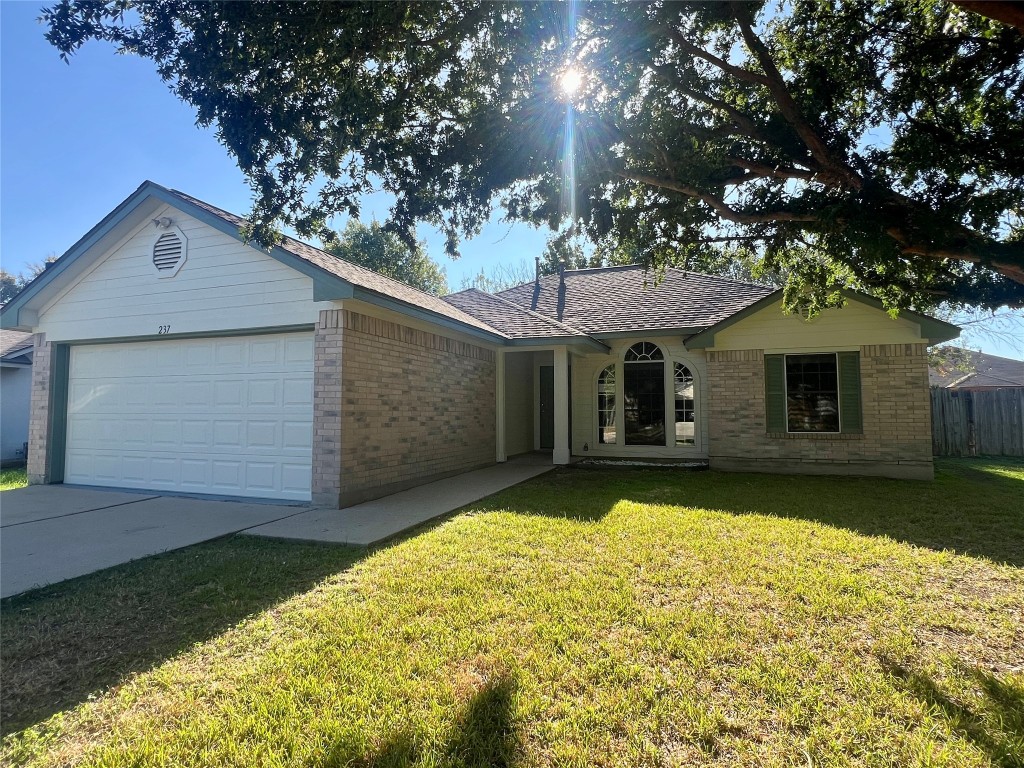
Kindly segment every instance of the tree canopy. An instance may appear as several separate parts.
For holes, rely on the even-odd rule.
[[[387,231],[376,221],[367,225],[351,218],[343,230],[335,237],[330,237],[331,243],[326,250],[334,255],[431,294],[442,295],[448,291],[445,271],[429,257],[421,244],[415,243],[411,246],[393,233]]]
[[[836,297],[843,284],[871,290],[892,306],[927,308],[942,302],[987,307],[1024,305],[1024,36],[1005,4],[906,0],[793,0],[787,3],[721,2],[481,3],[469,0],[413,3],[194,2],[190,0],[65,0],[43,11],[49,39],[66,58],[89,40],[100,39],[154,61],[159,73],[236,158],[255,191],[252,236],[268,243],[283,224],[306,236],[331,237],[327,222],[334,213],[357,214],[362,193],[379,188],[396,196],[388,226],[408,239],[416,221],[442,227],[454,253],[459,238],[477,231],[498,203],[507,217],[642,246],[644,258],[656,268],[670,258],[696,270],[740,252],[788,278],[787,297]]]

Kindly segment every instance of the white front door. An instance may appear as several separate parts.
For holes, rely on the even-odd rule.
[[[311,492],[312,437],[313,333],[282,334],[171,340],[72,346],[70,357],[65,482],[89,485],[309,501]]]

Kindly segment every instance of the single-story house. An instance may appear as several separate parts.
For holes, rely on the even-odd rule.
[[[28,436],[31,387],[32,377],[33,337],[31,333],[12,330],[0,330],[0,465],[5,466],[24,464],[26,460],[26,448]]]
[[[929,371],[929,383],[933,387],[962,390],[985,390],[1009,388],[1024,388],[1024,361],[1012,359],[958,347],[944,347],[938,360],[932,362]]]
[[[908,311],[894,319],[871,297],[851,293],[847,305],[809,320],[783,313],[779,290],[670,268],[658,284],[639,266],[564,271],[494,295],[472,290],[436,298],[289,238],[269,250],[246,244],[239,234],[242,218],[180,192],[147,181],[7,305],[0,316],[1,326],[34,333],[36,351],[29,449],[29,481],[301,500],[343,506],[531,451],[548,451],[554,464],[568,464],[575,456],[706,460],[716,469],[933,477],[926,347],[956,337],[957,327]]]

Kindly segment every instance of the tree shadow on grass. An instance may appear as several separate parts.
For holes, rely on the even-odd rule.
[[[128,563],[0,601],[0,680],[0,733],[6,734],[23,729],[84,701],[92,694],[117,685],[133,673],[144,671],[199,643],[210,640],[245,619],[309,589],[327,577],[351,567],[367,550],[346,547],[267,540],[236,535]]]
[[[935,482],[862,477],[812,476],[681,471],[674,469],[561,469],[507,490],[474,505],[477,510],[502,510],[598,523],[622,501],[715,510],[740,515],[755,514],[812,521],[870,536],[885,536],[917,546],[940,550],[949,550],[1024,567],[1024,480],[990,470],[1003,467],[1020,472],[1022,462],[974,459],[938,462]]]
[[[979,748],[999,768],[1024,768],[1024,688],[998,678],[982,670],[975,668],[963,670],[978,683],[982,696],[974,709],[956,700],[942,689],[938,683],[926,674],[911,670],[883,657],[882,663],[887,672],[896,680],[899,686],[925,704],[931,712],[941,714],[952,730]]]
[[[336,744],[323,765],[330,768],[345,766],[358,766],[366,768],[396,768],[421,764],[429,765],[462,766],[466,768],[507,768],[514,765],[522,749],[512,716],[512,702],[516,687],[514,678],[505,672],[493,677],[474,693],[453,725],[450,736],[438,743],[409,730],[399,731],[369,755],[358,754],[358,747],[343,743]]]

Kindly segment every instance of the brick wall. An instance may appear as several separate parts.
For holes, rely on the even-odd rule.
[[[35,334],[33,356],[27,464],[28,483],[33,484],[44,484],[52,481],[49,476],[48,447],[50,435],[51,413],[50,399],[51,391],[52,345],[45,341],[45,334]]]
[[[765,427],[764,360],[763,350],[708,352],[709,401],[709,456],[712,469],[834,474],[858,474],[927,479],[933,476],[929,393],[925,344],[867,345],[860,348],[863,425],[863,435],[812,435],[766,434]]]
[[[342,488],[341,482],[342,464],[341,401],[342,390],[341,375],[343,328],[343,312],[339,310],[325,310],[320,312],[314,335],[314,377],[313,406],[314,412],[312,470],[312,500],[314,504],[333,507],[337,505]]]
[[[340,360],[340,387],[326,372],[315,380],[314,494],[319,503],[335,492],[341,507],[379,496],[426,480],[495,463],[495,352],[476,345],[345,310],[322,314],[317,334],[317,365]],[[340,446],[340,479],[336,491],[328,484],[335,467],[317,452],[331,449],[337,440]],[[332,405],[340,394],[340,419],[336,426],[331,422]],[[328,426],[324,429],[322,414],[327,415]],[[340,342],[340,359],[335,357]]]

